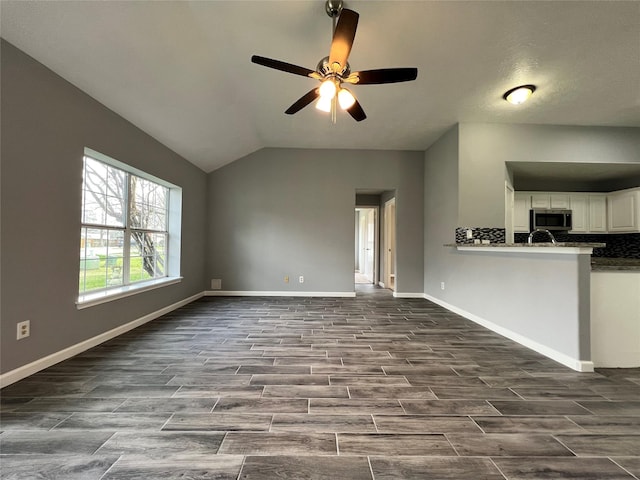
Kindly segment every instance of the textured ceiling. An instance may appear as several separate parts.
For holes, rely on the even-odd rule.
[[[283,113],[286,108],[315,85],[315,81],[251,64],[252,53],[312,68],[328,53],[331,37],[331,19],[324,13],[324,1],[11,1],[1,0],[1,36],[207,172],[264,147],[391,149],[424,150],[455,122],[473,122],[640,126],[640,2],[572,1],[395,1],[345,0],[345,5],[361,14],[350,62],[353,70],[393,67],[418,67],[418,80],[404,84],[357,86],[352,89],[369,117],[358,124],[341,111],[336,125],[311,105],[292,117]],[[501,99],[503,91],[522,83],[534,83],[539,89],[529,103],[515,108]]]

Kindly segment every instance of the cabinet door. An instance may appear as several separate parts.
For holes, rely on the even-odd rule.
[[[529,233],[529,212],[531,208],[531,195],[517,192],[515,192],[514,199],[514,207],[513,218],[514,232],[523,233]]]
[[[568,195],[558,194],[550,194],[550,209],[568,209],[570,204],[570,200]]]
[[[570,195],[570,207],[572,211],[572,233],[583,233],[589,231],[588,200],[588,195]]]
[[[608,228],[609,232],[632,232],[638,230],[637,199],[638,195],[637,192],[621,192],[615,194],[609,195],[607,200],[608,208]]]
[[[551,207],[550,199],[550,195],[547,193],[543,193],[539,194],[531,194],[531,208],[538,208],[547,209]]]
[[[588,227],[590,232],[607,233],[607,198],[603,195],[591,195],[589,198],[589,218]]]

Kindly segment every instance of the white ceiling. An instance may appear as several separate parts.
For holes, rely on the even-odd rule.
[[[356,86],[352,89],[369,117],[359,124],[342,111],[335,126],[311,105],[292,117],[282,112],[315,85],[317,81],[251,64],[250,56],[256,54],[311,68],[328,52],[331,39],[331,20],[324,11],[324,0],[304,1],[1,1],[1,36],[207,172],[264,147],[388,149],[424,150],[456,122],[473,122],[640,126],[640,1],[403,1],[345,0],[345,6],[359,12],[360,19],[350,61],[353,70],[393,67],[418,67],[418,80],[402,84]],[[504,90],[523,83],[537,84],[538,90],[529,103],[515,108],[501,99]]]

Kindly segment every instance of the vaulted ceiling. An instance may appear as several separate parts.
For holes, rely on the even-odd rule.
[[[640,126],[640,1],[401,1],[345,0],[345,5],[361,15],[350,61],[353,70],[393,67],[418,67],[418,80],[402,84],[356,86],[352,89],[369,117],[359,124],[342,111],[335,124],[311,105],[291,117],[283,111],[317,82],[250,63],[253,53],[314,69],[321,58],[329,54],[332,24],[322,0],[288,1],[1,1],[1,36],[205,171],[211,171],[263,147],[285,147],[424,150],[455,122],[473,122]],[[505,90],[520,84],[534,84],[539,88],[529,103],[515,107],[501,99]]]

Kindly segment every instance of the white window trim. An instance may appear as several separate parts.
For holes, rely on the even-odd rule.
[[[180,283],[183,278],[180,274],[181,242],[182,189],[182,188],[136,168],[128,165],[89,148],[84,148],[84,155],[129,173],[152,181],[168,188],[169,192],[169,216],[168,235],[169,239],[167,265],[167,275],[163,277],[135,282],[128,285],[79,294],[76,303],[77,309],[82,309],[112,301],[170,285]]]
[[[166,286],[176,284],[181,282],[183,277],[163,277],[157,279],[139,282],[125,286],[112,288],[112,289],[89,293],[79,296],[76,303],[77,309],[82,309],[109,302],[147,291],[152,290]]]

